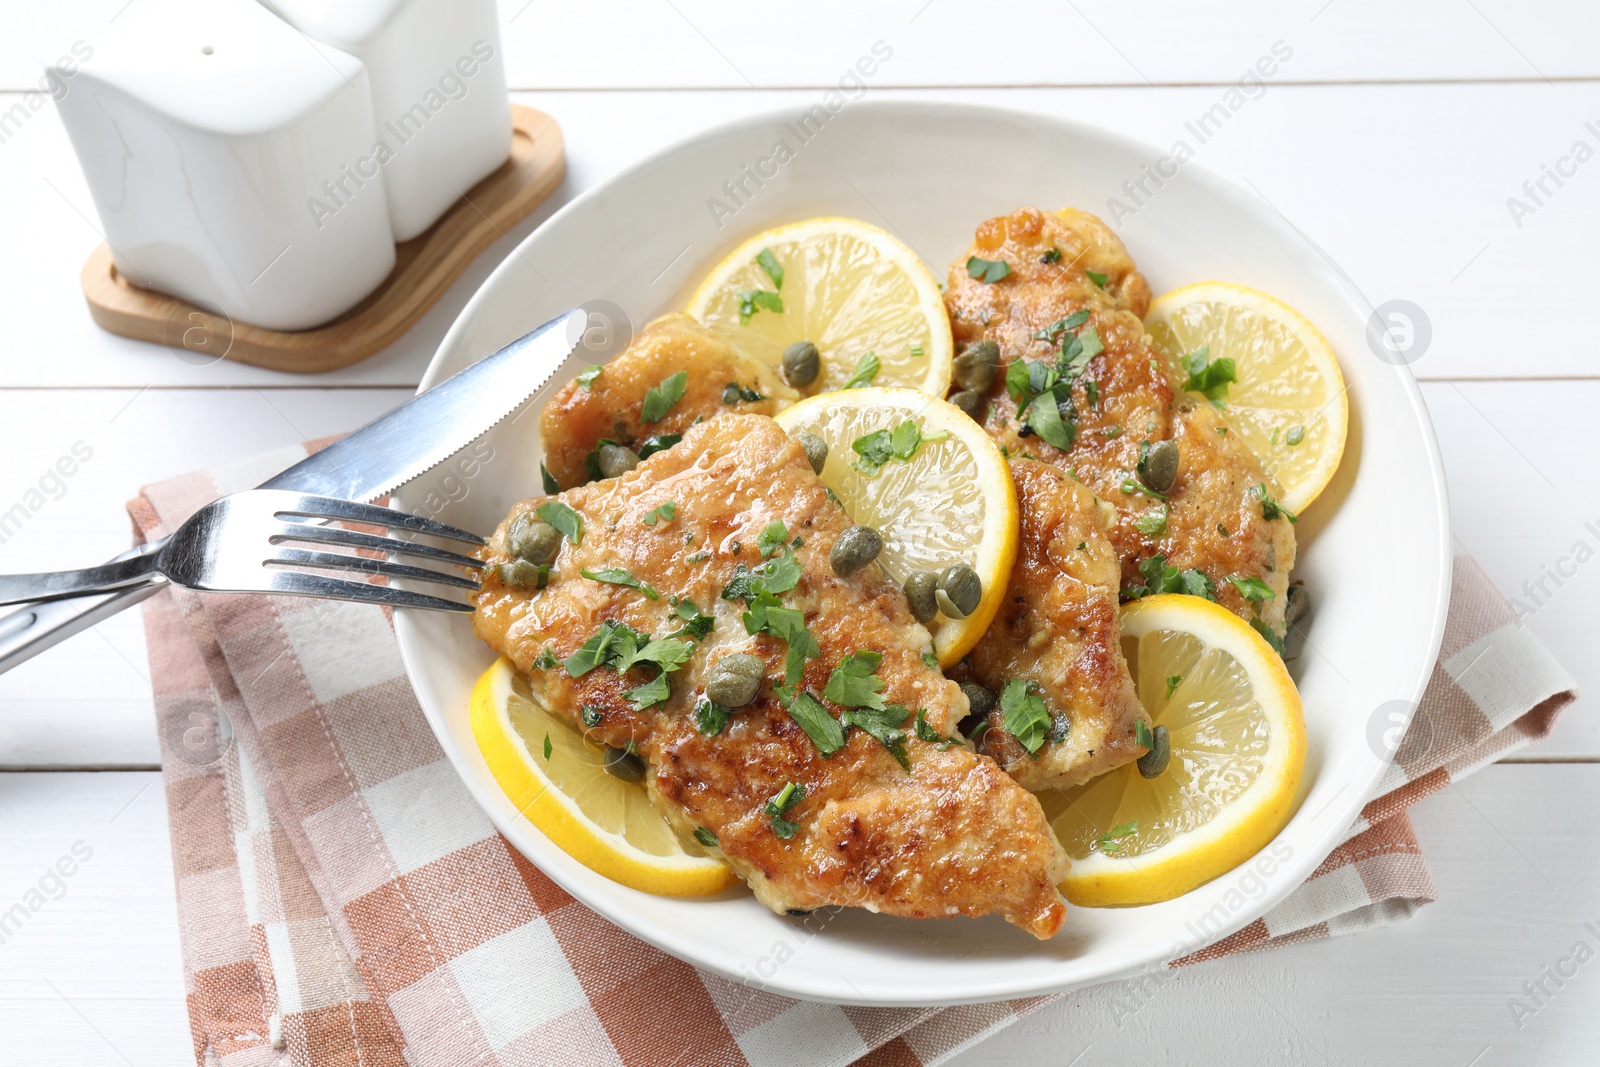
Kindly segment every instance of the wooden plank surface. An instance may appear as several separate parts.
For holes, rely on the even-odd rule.
[[[1406,922],[1384,930],[1194,967],[1166,981],[1098,986],[1042,1011],[955,1061],[961,1067],[1009,1063],[1062,1067],[1189,1064],[1428,1065],[1492,1067],[1573,1067],[1593,1062],[1591,1049],[1600,1043],[1600,989],[1589,961],[1541,1006],[1528,999],[1523,986],[1568,956],[1579,941],[1600,952],[1600,939],[1583,924],[1600,921],[1600,817],[1594,805],[1571,802],[1600,792],[1600,766],[1496,766],[1413,809],[1441,900]],[[50,901],[0,947],[0,1031],[5,1062],[30,1066],[125,1063],[169,1067],[186,1062],[188,1045],[163,797],[157,773],[0,774],[0,903],[10,906],[77,840],[94,849],[59,899]],[[1513,998],[1538,1010],[1514,1018],[1507,1002]]]

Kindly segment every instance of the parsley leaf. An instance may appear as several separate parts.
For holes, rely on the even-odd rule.
[[[721,395],[721,402],[727,406],[734,406],[742,402],[756,402],[767,398],[754,389],[743,386],[736,382],[730,382],[725,387]]]
[[[941,670],[938,658],[934,653],[922,653],[921,659],[924,666],[933,670]]]
[[[1094,380],[1089,380],[1084,383],[1086,398],[1090,406],[1095,407],[1099,407],[1099,390],[1098,383]]]
[[[720,734],[725,728],[732,714],[731,710],[702,696],[695,706],[694,712],[699,733],[712,736]]]
[[[930,742],[944,742],[948,740],[937,732],[927,721],[927,709],[920,709],[917,714],[914,725],[914,732],[916,737],[922,740]]]
[[[576,376],[576,380],[585,390],[589,390],[593,383],[600,375],[605,367],[602,366],[588,366]]]
[[[1280,517],[1286,518],[1292,525],[1298,522],[1297,516],[1276,502],[1271,496],[1263,481],[1250,489],[1246,493],[1247,499],[1259,499],[1262,503],[1263,518],[1267,521],[1272,521]]]
[[[533,669],[552,669],[559,666],[560,662],[556,658],[552,650],[549,646],[545,646],[541,651],[539,655],[534,661],[532,665]]]
[[[650,600],[660,600],[660,593],[648,584],[641,581],[628,570],[616,567],[605,567],[595,572],[584,568],[579,572],[585,578],[599,582],[632,588],[642,593]]]
[[[615,635],[616,625],[606,621],[573,655],[566,658],[562,663],[569,676],[575,678],[583,676],[603,663],[609,650]]]
[[[1166,698],[1170,700],[1177,687],[1183,682],[1184,675],[1176,675],[1165,678],[1166,690]]]
[[[831,756],[845,745],[844,729],[840,720],[834,718],[822,704],[808,692],[800,692],[788,705],[787,709],[790,715],[806,734],[824,757]]]
[[[763,248],[756,258],[756,262],[772,281],[776,289],[781,290],[784,278],[784,269],[778,262],[770,248]]]
[[[1036,754],[1043,745],[1051,718],[1042,698],[1030,692],[1029,683],[1024,679],[1011,679],[1003,689],[999,703],[1004,726],[1030,754]]]
[[[684,625],[671,636],[687,635],[695,639],[703,638],[714,628],[715,620],[714,616],[702,612],[694,602],[686,598],[675,601],[673,605],[676,616],[684,621]]]
[[[545,464],[541,461],[540,469],[543,491],[550,496],[561,492],[561,488],[558,482],[549,471]]]
[[[658,422],[686,393],[687,371],[679,371],[662,380],[658,386],[652,387],[647,391],[642,406],[641,419],[645,422]]]
[[[1076,438],[1077,428],[1075,416],[1069,405],[1067,413],[1064,417],[1061,408],[1061,399],[1053,388],[1050,392],[1040,394],[1026,409],[1025,424],[1045,442],[1062,451],[1070,450]],[[1065,389],[1064,385],[1055,389]]]
[[[583,520],[581,515],[562,501],[557,500],[548,502],[535,510],[540,519],[553,527],[575,546],[581,545]]]
[[[1055,264],[1060,262],[1063,257],[1062,251],[1057,247],[1051,247],[1041,258],[1041,262],[1049,264]]]
[[[1163,503],[1139,516],[1134,522],[1135,528],[1144,535],[1154,538],[1159,537],[1166,531],[1170,511],[1168,505]]]
[[[1087,309],[1081,309],[1046,327],[1033,333],[1032,338],[1040,340],[1044,340],[1054,344],[1063,333],[1076,330],[1089,321],[1089,313]]]
[[[1275,598],[1275,593],[1264,581],[1256,577],[1232,575],[1226,579],[1233,585],[1242,597],[1248,601],[1257,602],[1265,602]]]
[[[553,749],[551,738],[548,733],[544,736],[543,749],[543,757],[548,761],[551,757]]]
[[[969,276],[988,284],[992,284],[1001,280],[1009,275],[1010,269],[1006,262],[986,260],[974,255],[967,260],[966,267]]]
[[[600,725],[603,720],[603,715],[601,710],[591,705],[580,705],[580,718],[584,725],[591,728]]]
[[[887,705],[880,708],[866,707],[846,710],[839,719],[842,725],[858,727],[880,742],[906,771],[910,771],[906,749],[906,734],[902,728],[910,713],[906,707],[899,705]]]
[[[671,520],[675,517],[676,503],[672,501],[667,501],[651,511],[642,520],[644,525],[652,527],[662,520]]]
[[[847,389],[865,387],[871,384],[881,369],[881,361],[873,351],[869,351],[858,360],[854,375],[840,388]]]
[[[1109,275],[1089,270],[1085,270],[1086,276],[1099,288],[1104,289]]]
[[[756,544],[762,558],[766,559],[780,551],[785,547],[788,539],[788,533],[785,524],[780,520],[775,519],[767,525],[757,537]]]
[[[636,452],[642,461],[657,452],[668,449],[682,440],[682,434],[668,434],[652,435],[641,442]]]
[[[777,293],[763,290],[744,290],[736,292],[739,300],[738,312],[741,325],[747,325],[756,312],[763,309],[779,313],[784,311],[783,301]]]
[[[876,476],[892,457],[892,435],[888,429],[878,429],[856,439],[852,444],[852,448],[861,458],[851,465],[856,469],[869,476]]]
[[[1204,395],[1214,406],[1221,407],[1228,394],[1229,383],[1237,382],[1234,359],[1222,358],[1211,362],[1209,356],[1209,346],[1203,346],[1194,352],[1178,359],[1187,376],[1182,388]]]
[[[803,785],[790,781],[780,791],[766,802],[762,811],[771,818],[774,832],[779,838],[787,840],[798,830],[798,825],[781,818],[784,814],[805,797],[805,790]]]
[[[693,646],[687,642],[669,638],[653,638],[635,649],[626,651],[616,658],[615,669],[621,672],[641,663],[654,663],[666,674],[678,669],[692,656]]]
[[[706,847],[716,847],[719,843],[719,838],[714,832],[702,827],[696,827],[692,833],[698,843]]]
[[[1285,640],[1274,632],[1264,621],[1257,617],[1249,620],[1249,624],[1257,633],[1261,635],[1280,657],[1284,656],[1286,649]]]
[[[1166,556],[1157,554],[1139,563],[1139,569],[1147,584],[1124,589],[1124,593],[1133,598],[1162,593],[1185,593],[1213,600],[1214,583],[1207,575],[1196,569],[1180,571],[1166,562]]]
[[[882,692],[884,684],[876,673],[883,656],[875,651],[860,650],[848,655],[830,675],[823,694],[827,699],[846,708],[869,707],[881,711],[886,705]]]
[[[670,694],[668,674],[663,671],[650,681],[638,687],[625,691],[624,695],[640,710],[666,701]]]

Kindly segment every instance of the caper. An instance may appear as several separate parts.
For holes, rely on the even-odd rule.
[[[993,692],[980,684],[973,682],[963,682],[958,686],[969,701],[969,714],[975,716],[985,716],[993,709],[997,702],[997,698]]]
[[[938,577],[935,593],[936,602],[941,610],[952,619],[963,619],[977,608],[982,596],[982,581],[971,567],[965,564],[957,564],[946,568]]]
[[[605,772],[622,781],[633,783],[642,781],[645,769],[642,760],[633,752],[626,748],[608,747],[604,753],[602,768]]]
[[[973,344],[953,360],[954,381],[964,390],[987,392],[993,384],[999,360],[999,348],[995,342],[986,340]]]
[[[523,559],[514,559],[513,561],[499,565],[498,574],[503,584],[514,589],[538,588],[542,567]]]
[[[716,704],[732,709],[742,708],[753,702],[759,693],[765,672],[766,662],[757,656],[746,654],[734,654],[719,659],[710,669],[705,687],[706,696]]]
[[[1303,582],[1298,580],[1291,583],[1287,590],[1285,606],[1285,623],[1286,629],[1293,626],[1304,618],[1310,610],[1312,605],[1312,599]]]
[[[1149,488],[1159,493],[1166,493],[1172,488],[1177,476],[1180,458],[1178,445],[1173,440],[1162,440],[1152,444],[1138,465],[1139,474]]]
[[[600,447],[598,455],[598,465],[603,478],[616,478],[634,469],[640,462],[639,456],[632,450],[621,445],[605,444]]]
[[[1141,776],[1147,779],[1153,779],[1160,776],[1167,768],[1170,758],[1170,738],[1168,728],[1163,725],[1158,725],[1153,729],[1152,743],[1148,752],[1137,760],[1137,766]]]
[[[870,526],[857,524],[849,527],[839,535],[832,547],[829,558],[832,569],[839,577],[848,577],[875,560],[883,548],[882,536]]]
[[[820,357],[817,347],[810,341],[800,341],[787,346],[782,355],[782,373],[789,385],[796,387],[804,387],[814,383],[820,372]]]
[[[927,571],[918,571],[906,580],[903,587],[913,615],[919,623],[926,625],[934,619],[938,611],[938,606],[935,596],[938,579],[934,573]]]
[[[964,412],[975,421],[982,423],[986,401],[985,397],[982,393],[972,390],[964,390],[949,396],[949,402]]]
[[[536,565],[548,565],[554,562],[561,548],[563,537],[553,526],[523,513],[513,521],[507,533],[507,548],[512,556]]]
[[[795,439],[801,446],[814,472],[820,475],[823,469],[829,451],[827,443],[817,435],[806,431],[800,431],[795,435]]]

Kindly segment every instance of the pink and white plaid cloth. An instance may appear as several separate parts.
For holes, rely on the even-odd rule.
[[[196,1061],[203,1067],[541,1065],[935,1065],[1051,999],[952,1008],[884,1009],[797,1002],[699,971],[631,937],[576,902],[508,845],[472,801],[438,746],[405,679],[389,619],[373,607],[295,599],[209,595],[172,589],[144,606],[169,810],[189,1011]],[[1404,809],[1454,780],[1544,735],[1575,694],[1571,678],[1527,632],[1470,557],[1456,555],[1449,629],[1428,692],[1385,780],[1346,840],[1297,891],[1260,921],[1174,965],[1366,929],[1407,917],[1436,894]],[[303,456],[296,451],[148,487],[129,507],[142,538],[159,538],[217,495],[250,487]]]

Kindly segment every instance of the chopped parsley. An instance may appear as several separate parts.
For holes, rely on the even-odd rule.
[[[844,726],[810,692],[801,692],[786,706],[790,716],[801,728],[824,757],[831,756],[845,745]]]
[[[782,298],[775,292],[756,289],[737,291],[739,301],[738,312],[741,325],[747,325],[752,317],[760,310],[766,310],[781,314],[785,311]]]
[[[588,366],[576,376],[576,380],[585,390],[589,390],[595,380],[599,377],[603,370],[603,366]]]
[[[1229,384],[1237,381],[1234,359],[1224,357],[1211,362],[1209,356],[1209,346],[1203,346],[1194,352],[1180,358],[1179,362],[1187,377],[1182,387],[1188,391],[1197,392],[1204,396],[1215,406],[1220,408],[1227,397]]]
[[[546,761],[550,759],[552,754],[553,748],[551,739],[548,733],[544,736],[543,747],[543,755]]]
[[[742,402],[756,402],[767,398],[756,390],[742,385],[736,382],[730,382],[725,387],[721,395],[722,403],[726,406],[734,406]]]
[[[854,726],[878,740],[905,770],[910,771],[906,747],[906,735],[903,727],[910,714],[909,709],[901,705],[887,705],[881,708],[863,707],[844,711],[839,722],[844,726]]]
[[[1060,262],[1063,257],[1062,251],[1057,247],[1051,247],[1041,258],[1041,262],[1048,264],[1055,264]]]
[[[643,440],[636,451],[642,461],[657,452],[668,449],[682,440],[682,434],[656,434]]]
[[[1170,511],[1168,505],[1163,503],[1140,515],[1134,522],[1135,528],[1141,533],[1153,539],[1161,536],[1166,532]]]
[[[756,258],[756,262],[772,281],[776,290],[781,290],[784,279],[784,269],[778,262],[770,248],[763,248]]]
[[[603,714],[599,709],[591,705],[580,705],[580,717],[585,726],[593,728],[600,725],[603,720]]]
[[[859,650],[846,657],[830,675],[823,692],[825,698],[845,708],[869,708],[882,711],[887,705],[882,695],[884,684],[876,673],[883,656],[875,651]]]
[[[713,736],[720,734],[725,728],[732,714],[731,710],[702,696],[695,706],[694,712],[698,729],[703,734]]]
[[[1286,518],[1291,524],[1299,522],[1297,516],[1276,502],[1271,496],[1263,482],[1249,489],[1246,494],[1247,499],[1256,499],[1261,501],[1263,517],[1266,521],[1272,521],[1280,517]]]
[[[1134,599],[1160,593],[1181,593],[1198,596],[1214,601],[1214,582],[1202,571],[1194,569],[1180,571],[1166,562],[1166,556],[1158,554],[1140,563],[1139,570],[1145,581],[1144,585],[1129,587],[1123,590],[1124,594]]]
[[[892,458],[908,462],[924,443],[933,443],[947,439],[950,433],[944,430],[925,436],[917,422],[906,419],[892,429],[879,429],[858,438],[852,443],[852,449],[860,458],[851,466],[870,477],[875,477]]]
[[[624,693],[640,709],[665,701],[669,694],[667,676],[682,667],[691,656],[693,647],[687,642],[671,638],[651,638],[622,623],[606,621],[577,652],[562,662],[570,677],[581,677],[602,666],[610,667],[620,674],[638,665],[655,665],[659,673],[650,682]],[[587,708],[583,711],[585,725],[598,725],[598,711],[591,723]]]
[[[910,347],[910,354],[915,357],[921,357],[925,355],[924,349],[921,343],[913,343]]]
[[[1305,437],[1305,429],[1303,425],[1295,425],[1288,430],[1284,439],[1286,445],[1292,447],[1297,446],[1302,443]]]
[[[1261,635],[1279,656],[1283,657],[1286,651],[1285,640],[1275,632],[1260,617],[1249,619],[1249,624],[1257,633]]]
[[[627,569],[615,567],[607,567],[594,571],[583,568],[580,572],[582,576],[593,581],[622,586],[637,590],[651,600],[660,600],[661,593],[640,580]]]
[[[1036,435],[1049,444],[1063,451],[1070,449],[1077,435],[1077,413],[1071,402],[1071,383],[1081,375],[1091,359],[1103,351],[1104,345],[1094,327],[1088,325],[1089,313],[1081,310],[1031,334],[1033,338],[1052,344],[1060,343],[1061,349],[1055,362],[1016,360],[1006,370],[1006,388],[1017,403],[1018,414],[1024,424],[1023,436]],[[1097,386],[1091,400],[1098,402]]]
[[[663,379],[659,386],[651,387],[646,393],[642,407],[641,417],[643,422],[658,422],[685,395],[687,382],[687,371],[679,371]]]
[[[1264,602],[1274,599],[1275,593],[1264,581],[1256,577],[1232,575],[1228,577],[1227,581],[1232,584],[1245,600],[1253,602]]]
[[[939,743],[946,748],[951,744],[951,740],[938,733],[927,721],[927,711],[925,708],[918,711],[914,723],[914,734],[918,739],[932,743]]]
[[[1108,280],[1108,275],[1090,270],[1086,270],[1085,274],[1097,287],[1104,289]]]
[[[940,666],[938,658],[934,653],[931,652],[922,654],[921,659],[924,666],[933,670],[939,670]]]
[[[540,506],[536,511],[539,518],[554,528],[575,546],[581,545],[583,521],[581,515],[562,501],[554,500]]]
[[[1148,749],[1154,746],[1153,734],[1149,727],[1141,718],[1135,721],[1135,738],[1137,744]]]
[[[702,827],[697,827],[693,832],[694,837],[698,843],[707,848],[719,846],[719,838],[714,832]]]
[[[1090,406],[1098,408],[1100,403],[1098,383],[1093,379],[1085,381],[1084,385],[1086,400]]]
[[[969,276],[988,284],[992,284],[1001,280],[1008,276],[1011,270],[1006,262],[987,260],[974,255],[967,260],[966,267]]]
[[[771,819],[774,832],[779,838],[786,840],[793,837],[798,828],[798,824],[785,820],[782,816],[805,797],[805,790],[803,785],[790,781],[775,795],[765,803],[763,810]]]
[[[555,656],[552,650],[549,646],[545,646],[541,651],[539,655],[534,661],[532,665],[534,669],[552,669],[560,665],[560,661]]]
[[[686,635],[697,640],[703,638],[715,627],[715,617],[702,611],[692,600],[684,598],[673,601],[674,614],[683,621],[683,626],[670,636],[677,637]]]
[[[669,521],[675,518],[676,506],[675,501],[667,501],[654,509],[646,515],[642,521],[645,526],[653,527],[663,520]]]
[[[871,351],[867,351],[858,361],[854,374],[841,388],[846,389],[865,387],[871,384],[881,369],[881,360]]]
[[[626,691],[624,695],[640,710],[666,701],[670,695],[669,681],[667,673],[663,672],[645,684]]]
[[[540,462],[540,470],[543,489],[546,494],[553,495],[561,492],[561,488],[559,484],[543,462]]]
[[[1047,732],[1051,724],[1051,717],[1042,698],[1030,691],[1029,683],[1024,679],[1011,679],[1002,691],[999,703],[1004,726],[1030,754],[1036,754],[1045,742]]]
[[[1103,854],[1116,855],[1122,848],[1121,840],[1138,832],[1139,825],[1137,820],[1132,820],[1115,826],[1098,837],[1095,843]]]
[[[1170,700],[1177,687],[1183,682],[1184,675],[1168,676],[1165,681],[1166,687],[1166,698]]]
[[[736,564],[733,576],[721,591],[720,599],[752,601],[759,592],[765,591],[774,595],[792,590],[798,584],[801,568],[790,550],[785,549],[782,555],[752,569],[747,569],[743,563]]]
[[[757,537],[756,544],[762,558],[766,559],[777,553],[783,549],[788,539],[788,533],[785,524],[780,520],[772,520]]]
[[[790,548],[783,548],[781,555],[753,569],[737,564],[732,578],[720,593],[723,600],[744,600],[748,609],[741,618],[749,634],[767,633],[786,642],[785,685],[795,686],[801,678],[805,660],[819,656],[821,650],[805,624],[803,611],[783,607],[777,594],[793,590],[802,571]]]

